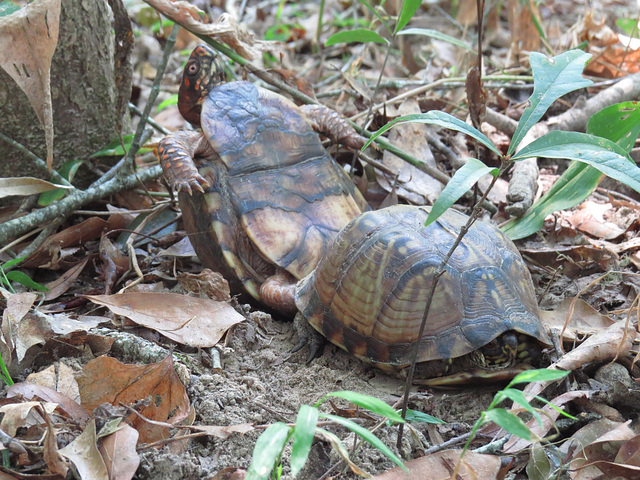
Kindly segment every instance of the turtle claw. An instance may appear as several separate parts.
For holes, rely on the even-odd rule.
[[[174,181],[173,185],[173,189],[179,193],[184,192],[191,196],[193,195],[194,191],[198,191],[205,194],[205,188],[208,188],[210,185],[208,181],[203,178],[199,173],[195,173],[192,177],[186,180],[182,179]]]
[[[307,365],[322,354],[325,340],[317,331],[313,329],[302,315],[299,312],[294,319],[294,327],[299,339],[298,344],[289,352],[292,354],[298,351],[308,344],[310,348],[309,355],[306,362]]]

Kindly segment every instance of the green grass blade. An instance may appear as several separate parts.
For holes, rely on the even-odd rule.
[[[407,409],[406,414],[406,422],[418,422],[436,424],[447,424],[447,422],[429,414],[414,410],[410,409]]]
[[[327,394],[326,397],[337,397],[345,399],[352,403],[391,420],[397,423],[404,423],[404,421],[400,415],[390,406],[381,400],[373,397],[350,391],[341,391]]]
[[[421,4],[421,0],[404,0],[400,14],[396,25],[394,30],[394,34],[396,34],[406,26],[413,16]]]
[[[571,372],[560,370],[548,369],[540,369],[528,370],[519,374],[511,380],[507,388],[517,384],[525,383],[529,383],[537,381],[551,381],[563,378]]]
[[[530,440],[532,436],[530,429],[515,415],[510,413],[504,409],[500,408],[495,408],[485,412],[485,417],[487,420],[492,421],[508,432],[521,438],[528,440]]]
[[[482,133],[473,127],[451,115],[445,112],[434,110],[429,112],[421,114],[412,114],[400,117],[382,127],[371,136],[362,148],[362,152],[379,136],[395,126],[407,123],[420,123],[436,125],[467,134],[477,141],[481,143],[499,156],[502,155],[495,145]]]
[[[48,288],[31,279],[31,278],[22,272],[17,270],[13,270],[6,273],[5,276],[9,281],[16,282],[24,286],[33,290],[44,292],[48,292],[50,290]]]
[[[524,111],[511,141],[507,154],[511,156],[526,134],[542,117],[552,103],[563,95],[570,92],[590,85],[592,81],[583,78],[582,73],[585,64],[591,55],[579,50],[572,50],[551,58],[536,52],[530,53],[530,62],[534,78],[534,91],[529,100],[530,104]]]
[[[365,428],[348,419],[334,415],[319,413],[320,417],[333,421],[347,428],[362,438],[388,457],[405,471],[408,471],[400,458],[396,455],[379,439],[371,432]]]
[[[533,415],[536,419],[539,425],[542,426],[542,422],[541,418],[539,414],[529,402],[522,391],[516,389],[510,388],[506,388],[497,393],[500,397],[500,402],[507,398],[516,403],[520,405]]]
[[[477,52],[473,47],[462,41],[457,38],[444,34],[436,30],[420,28],[410,28],[398,32],[398,35],[420,35],[429,37],[438,40],[446,42],[462,48],[473,53]]]
[[[292,450],[291,457],[291,470],[294,477],[302,470],[307,460],[311,448],[318,417],[318,409],[307,405],[302,405],[298,413],[296,423],[293,434]]]
[[[483,175],[491,173],[495,176],[499,173],[499,169],[494,167],[489,167],[479,160],[473,158],[469,158],[466,164],[456,171],[454,175],[442,191],[431,209],[425,224],[426,227],[436,220],[451,206],[471,188]]]
[[[341,43],[350,43],[354,42],[365,43],[371,42],[385,44],[389,42],[374,31],[366,29],[355,29],[353,30],[339,32],[329,37],[325,43],[326,46],[329,46]]]
[[[280,456],[289,436],[291,428],[281,422],[277,422],[266,429],[256,442],[253,453],[252,462],[246,474],[245,480],[267,480],[271,473],[277,460]]]
[[[640,170],[621,147],[609,140],[585,133],[575,132],[552,131],[524,147],[513,159],[518,160],[525,158],[534,157],[559,158],[579,161],[591,165],[606,175],[625,184],[640,193]]]

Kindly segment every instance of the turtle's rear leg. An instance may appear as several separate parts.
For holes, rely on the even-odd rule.
[[[295,353],[308,344],[310,348],[309,356],[306,363],[308,364],[313,360],[322,354],[325,342],[325,338],[311,326],[301,313],[297,313],[294,319],[294,327],[299,339],[298,344],[291,351],[291,353]]]

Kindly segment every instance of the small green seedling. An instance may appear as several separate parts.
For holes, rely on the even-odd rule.
[[[360,407],[368,410],[396,423],[405,423],[399,414],[387,404],[376,398],[349,391],[343,391],[328,394],[313,406],[303,405],[299,410],[295,426],[291,427],[281,422],[276,423],[268,427],[258,439],[254,448],[252,463],[246,474],[246,480],[265,480],[272,476],[279,479],[282,471],[281,457],[288,440],[292,440],[291,465],[291,473],[293,477],[299,474],[306,462],[309,454],[314,436],[318,435],[329,441],[354,470],[359,471],[355,465],[350,462],[347,451],[342,443],[334,434],[317,426],[318,419],[324,419],[345,427],[375,447],[402,468],[406,470],[401,459],[390,450],[380,439],[367,429],[352,421],[342,417],[321,412],[318,408],[328,397],[337,397],[345,399]]]
[[[485,174],[498,175],[513,162],[535,157],[567,159],[583,163],[614,179],[624,183],[640,193],[640,170],[631,159],[624,148],[610,139],[589,133],[552,131],[518,150],[517,149],[527,133],[542,117],[553,102],[567,93],[591,85],[591,81],[582,77],[583,68],[590,55],[578,50],[572,50],[551,58],[532,52],[530,58],[534,79],[534,91],[516,129],[506,154],[502,154],[489,138],[473,127],[445,112],[434,111],[400,117],[381,128],[366,143],[363,150],[380,135],[397,125],[414,122],[436,125],[465,133],[495,153],[501,160],[501,168],[489,167],[479,160],[473,159],[457,171],[432,207],[426,225],[432,223]],[[631,137],[637,126],[630,126],[627,131]],[[515,236],[511,228],[506,229],[507,234]]]

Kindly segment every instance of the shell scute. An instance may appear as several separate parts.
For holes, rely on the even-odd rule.
[[[334,343],[360,358],[384,369],[388,367],[401,368],[409,364],[435,273],[468,218],[457,212],[449,212],[428,227],[424,227],[429,208],[396,206],[360,215],[341,231],[330,254],[326,255],[314,273],[299,283],[296,294],[298,308],[313,327]],[[418,362],[460,357],[482,347],[506,331],[515,330],[547,343],[549,339],[537,315],[537,306],[529,272],[511,241],[496,228],[487,224],[475,223],[456,250],[438,283],[420,346]]]

